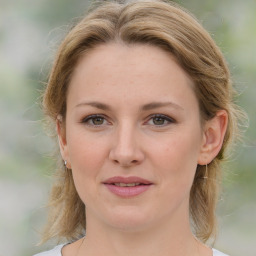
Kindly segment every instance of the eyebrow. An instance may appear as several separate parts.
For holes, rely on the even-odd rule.
[[[92,102],[84,102],[80,103],[74,107],[89,106],[91,106],[97,108],[97,109],[106,110],[111,110],[111,107],[109,105],[102,103],[94,101]]]
[[[181,106],[173,102],[151,102],[153,103],[146,104],[141,107],[142,112],[143,111],[152,110],[152,109],[164,107],[169,106],[179,110],[184,110]]]
[[[144,105],[140,107],[140,111],[146,111],[158,108],[169,106],[178,110],[184,110],[181,106],[173,102],[169,102],[169,101],[167,102],[152,102]],[[96,108],[102,110],[108,111],[112,109],[111,106],[108,105],[100,102],[94,101],[90,102],[83,102],[76,105],[75,107],[87,106],[91,106]]]

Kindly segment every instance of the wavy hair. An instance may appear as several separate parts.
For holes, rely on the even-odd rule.
[[[216,229],[216,219],[215,212],[221,173],[220,163],[226,155],[227,147],[234,137],[238,136],[239,132],[237,123],[243,113],[234,102],[235,91],[232,86],[229,70],[221,52],[209,34],[189,12],[172,2],[153,0],[140,0],[138,1],[106,1],[98,2],[87,14],[82,20],[71,29],[59,47],[43,97],[43,107],[46,115],[55,123],[58,115],[62,116],[65,122],[67,90],[74,70],[80,58],[89,51],[101,44],[112,42],[121,42],[127,44],[146,44],[158,47],[172,54],[180,66],[193,80],[195,93],[199,102],[201,119],[206,121],[214,117],[219,110],[226,110],[228,114],[228,125],[222,148],[214,160],[207,167],[207,180],[205,178],[206,167],[198,165],[191,190],[190,197],[190,218],[194,233],[197,238],[205,242],[211,237],[215,237]],[[72,171],[66,171],[61,160],[55,174],[57,178],[53,186],[49,201],[50,209],[48,223],[43,236],[44,241],[54,237],[75,240],[84,235],[86,227],[85,208],[84,204],[79,197],[73,182]]]

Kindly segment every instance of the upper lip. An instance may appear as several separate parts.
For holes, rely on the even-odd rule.
[[[126,184],[135,183],[139,183],[147,185],[149,185],[153,183],[149,181],[140,177],[135,176],[125,177],[119,176],[115,176],[113,177],[112,177],[108,179],[103,182],[105,184],[124,183]]]

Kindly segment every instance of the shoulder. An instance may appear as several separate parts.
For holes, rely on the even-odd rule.
[[[221,252],[215,249],[211,249],[213,250],[213,256],[228,256],[228,255]]]
[[[35,256],[62,256],[61,251],[64,246],[64,243],[63,245],[59,245],[57,246],[53,249],[48,251],[42,252],[38,254],[34,255]],[[228,255],[221,252],[213,248],[212,251],[213,249],[213,256],[228,256]]]
[[[53,249],[48,251],[42,252],[38,254],[34,255],[35,256],[62,256],[61,251],[64,246],[64,243],[63,245],[59,245],[57,246]]]

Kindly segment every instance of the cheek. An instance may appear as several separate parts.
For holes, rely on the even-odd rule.
[[[199,150],[199,137],[195,134],[190,133],[184,134],[176,134],[168,137],[164,142],[160,143],[155,143],[154,150],[152,159],[154,159],[156,167],[163,172],[157,172],[161,175],[168,177],[167,180],[172,183],[182,183],[186,184],[192,182],[197,165],[197,161]]]
[[[99,183],[99,179],[102,167],[106,158],[106,142],[102,139],[97,139],[82,132],[77,131],[75,132],[70,132],[70,134],[67,138],[68,143],[68,147],[73,177],[76,189],[80,197],[85,204],[92,200],[91,195],[93,195],[93,200],[97,200],[97,190],[95,184]]]
[[[98,138],[94,138],[94,136],[89,135],[85,132],[73,131],[75,132],[70,131],[70,134],[67,138],[69,155],[73,171],[75,175],[84,176],[92,176],[96,174],[98,170],[105,160],[107,155],[106,141],[98,136]]]

